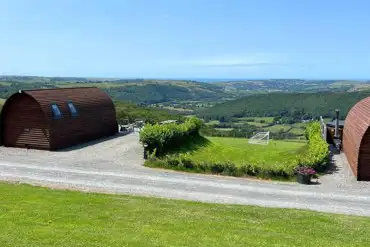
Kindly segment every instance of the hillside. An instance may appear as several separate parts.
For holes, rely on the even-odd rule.
[[[83,87],[98,87],[109,93],[114,99],[128,101],[134,103],[148,105],[163,102],[194,100],[211,101],[218,100],[231,97],[232,96],[224,92],[221,86],[210,84],[191,81],[165,80],[142,80],[138,79],[124,80],[103,80],[91,79],[81,78],[77,80],[76,78],[66,78],[24,77],[0,77],[0,98],[6,98],[21,89],[50,88]]]
[[[261,116],[268,116],[272,117],[279,116],[283,116],[297,118],[308,118],[320,116],[327,117],[334,117],[335,113],[334,110],[338,108],[341,110],[341,116],[344,117],[353,105],[360,100],[370,95],[370,91],[360,91],[362,92],[342,93],[331,92],[309,93],[275,93],[254,95],[218,104],[212,107],[198,111],[197,115],[207,120],[217,120],[228,121],[234,118]]]
[[[132,103],[150,105],[163,103],[165,107],[171,106],[175,104],[186,109],[212,106],[217,103],[250,95],[273,92],[318,92],[322,91],[339,92],[347,92],[368,90],[370,86],[368,81],[319,80],[279,79],[257,80],[248,80],[216,82],[208,82],[208,83],[192,80],[168,80],[144,79],[93,78],[63,77],[12,76],[0,76],[0,98],[6,98],[21,89],[50,88],[81,87],[90,87],[92,86],[101,88],[110,94],[114,99],[119,100],[128,101]],[[188,101],[192,101],[190,105]]]

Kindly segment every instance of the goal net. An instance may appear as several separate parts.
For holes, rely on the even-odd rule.
[[[248,141],[248,143],[253,144],[268,145],[270,137],[269,139],[270,132],[258,132],[258,133],[251,137]]]

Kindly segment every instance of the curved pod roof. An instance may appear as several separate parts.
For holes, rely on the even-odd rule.
[[[105,92],[95,87],[82,87],[78,88],[67,88],[49,89],[27,90],[21,91],[11,96],[4,105],[3,111],[7,111],[8,105],[14,104],[14,101],[18,101],[23,97],[16,97],[19,95],[27,95],[37,102],[46,119],[50,136],[50,149],[54,150],[67,147],[107,136],[117,133],[118,129],[116,118],[116,114],[114,105],[109,95]],[[53,118],[52,104],[57,105],[62,115],[60,118]],[[69,103],[72,103],[78,114],[73,115],[70,108]],[[25,111],[28,105],[24,105]],[[32,121],[32,115],[28,118]]]
[[[343,132],[343,149],[349,163],[353,172],[357,177],[358,180],[370,180],[370,163],[367,162],[370,161],[370,133],[369,129],[370,123],[370,97],[367,97],[354,105],[348,113],[345,122]]]

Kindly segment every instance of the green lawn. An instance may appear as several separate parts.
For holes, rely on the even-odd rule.
[[[302,210],[269,208],[246,206],[211,204],[142,197],[112,195],[54,190],[24,185],[13,185],[0,183],[0,193],[1,197],[0,210],[0,242],[2,247],[35,247],[46,246],[50,247],[107,246],[193,246],[246,246],[250,247],[257,246],[318,247],[337,246],[368,246],[370,233],[370,218],[328,214]]]
[[[4,99],[0,98],[0,105],[3,105],[5,103],[6,99]]]
[[[207,161],[216,162],[221,162],[230,161],[237,165],[245,163],[254,163],[270,165],[284,161],[294,159],[303,150],[301,149],[308,144],[300,142],[288,142],[275,140],[271,140],[268,145],[257,145],[248,143],[248,139],[244,138],[213,137],[212,137],[207,137],[209,144],[196,148],[191,154],[191,159],[197,162]],[[182,151],[188,151],[191,147],[184,146]]]

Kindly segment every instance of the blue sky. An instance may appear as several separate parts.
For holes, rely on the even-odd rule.
[[[60,76],[173,78],[294,78],[347,79],[370,79],[370,1],[364,0],[341,1],[323,0],[163,0],[51,0],[0,0],[0,74]]]

